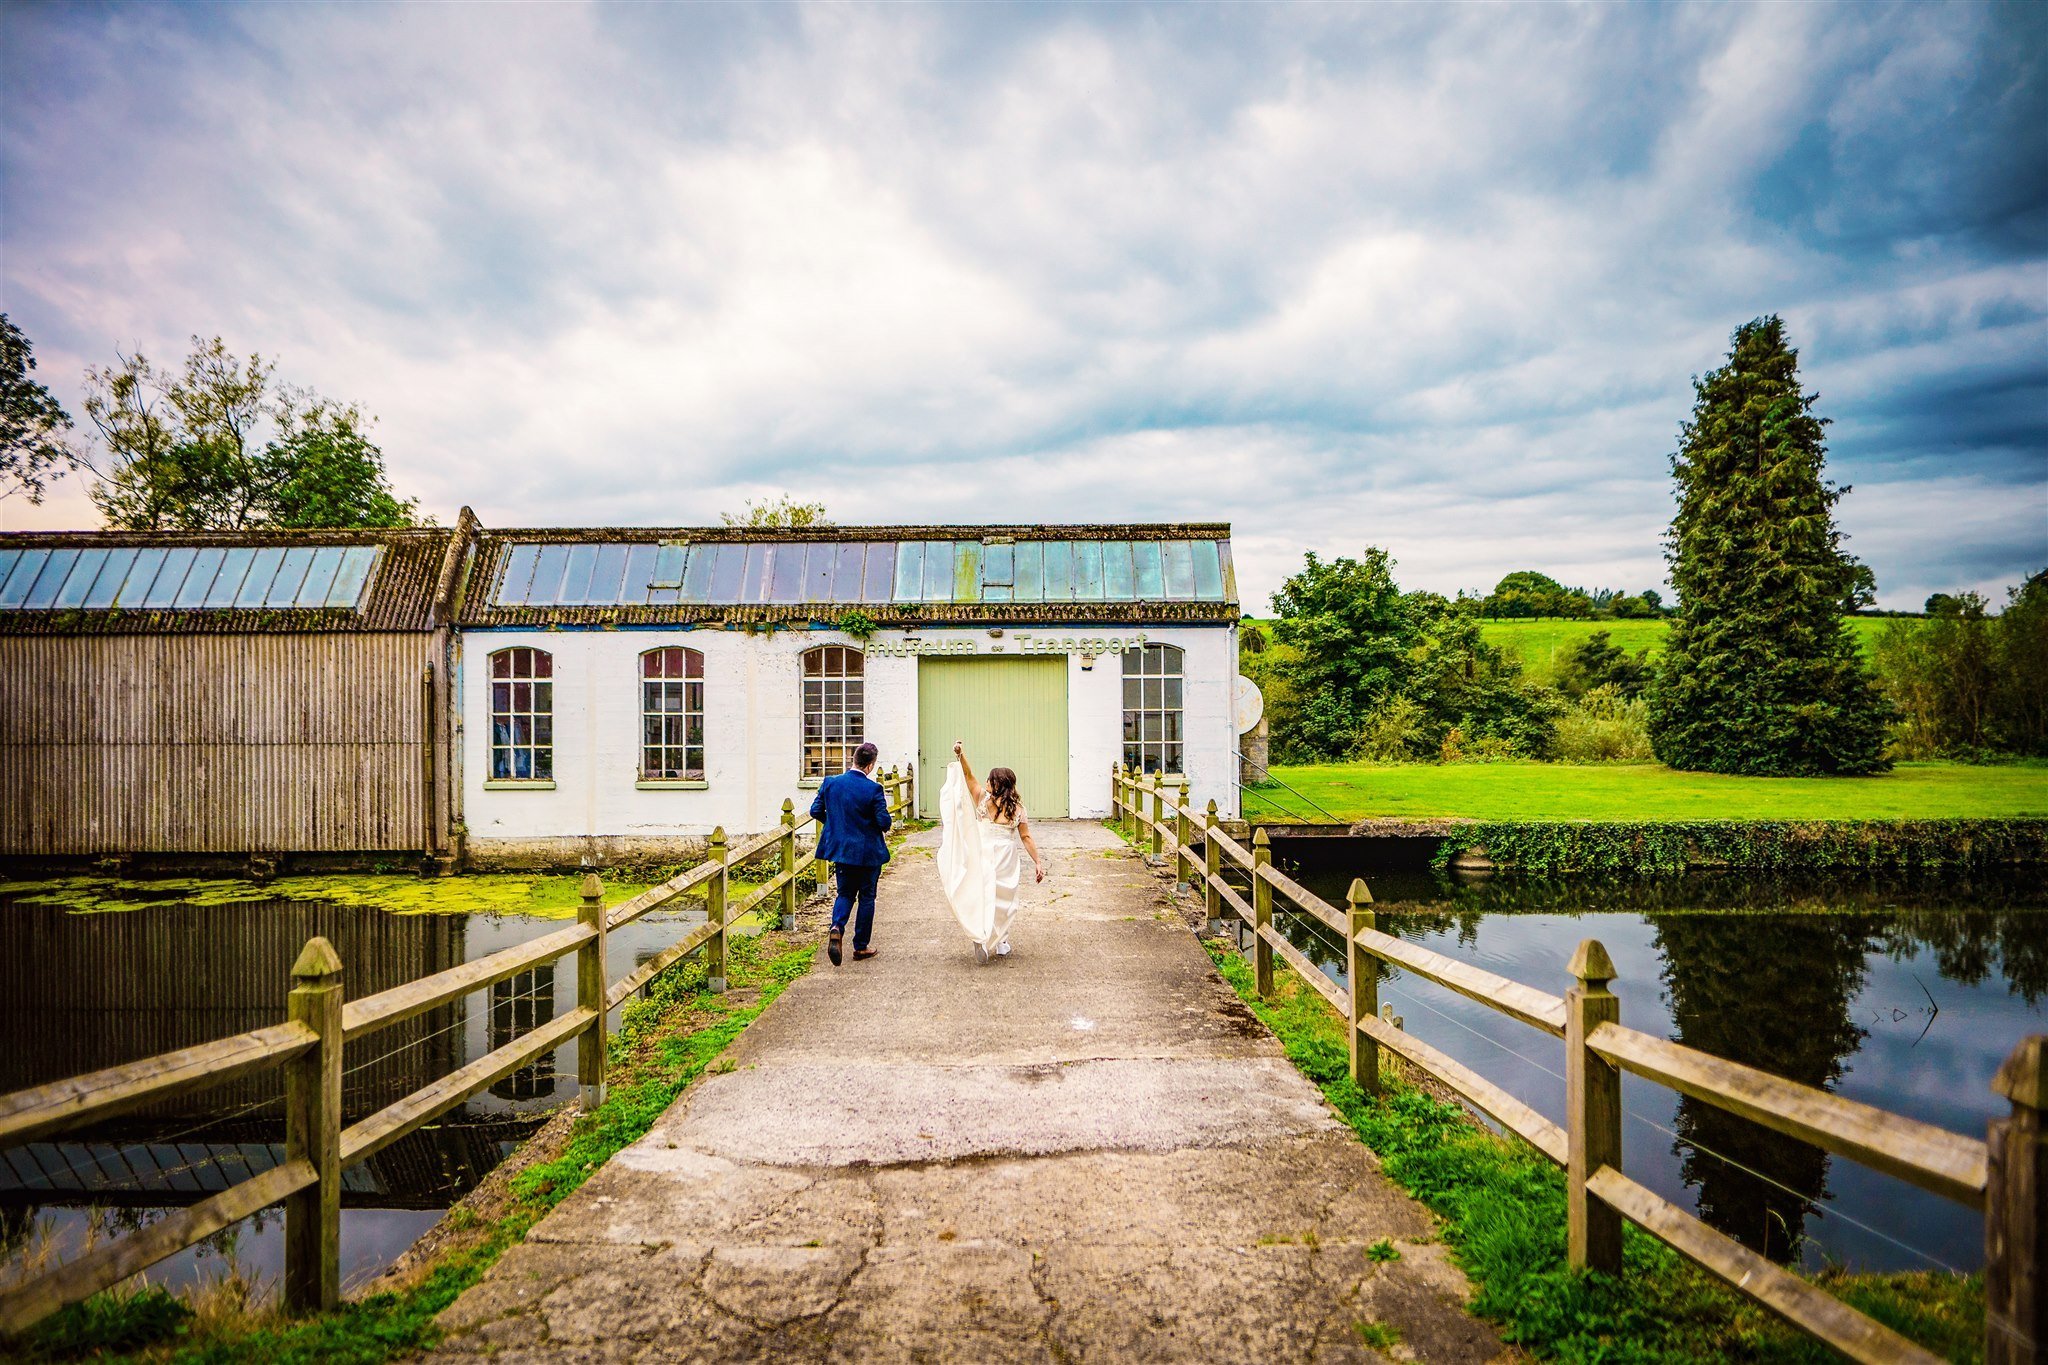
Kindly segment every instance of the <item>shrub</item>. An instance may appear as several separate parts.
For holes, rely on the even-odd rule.
[[[1426,743],[1425,718],[1421,707],[1409,697],[1397,695],[1389,699],[1368,715],[1359,730],[1352,756],[1366,761],[1383,762],[1406,762],[1420,756]]]
[[[1630,700],[1610,684],[1589,691],[1556,721],[1549,754],[1555,760],[1570,763],[1649,762],[1653,757],[1647,722],[1647,704],[1641,699]]]

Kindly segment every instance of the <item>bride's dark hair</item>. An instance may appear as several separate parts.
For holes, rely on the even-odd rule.
[[[1014,771],[1005,767],[998,767],[988,770],[986,787],[992,807],[1001,819],[1014,822],[1020,803]]]

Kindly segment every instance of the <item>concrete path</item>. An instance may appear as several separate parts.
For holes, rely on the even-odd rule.
[[[874,960],[834,968],[822,959],[734,1044],[734,1071],[704,1078],[642,1139],[616,1156],[443,1315],[445,1359],[617,1361],[1221,1361],[1488,1360],[1503,1353],[1491,1331],[1461,1310],[1465,1281],[1432,1238],[1431,1216],[1393,1187],[1215,972],[1150,869],[1100,826],[1073,823],[1038,830],[1054,875],[1028,899],[1010,958],[979,968],[943,901],[932,855],[937,832],[913,837],[883,880]],[[1388,1237],[1401,1258],[1375,1263],[1365,1248]]]

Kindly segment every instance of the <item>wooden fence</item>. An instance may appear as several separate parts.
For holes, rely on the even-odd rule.
[[[374,995],[344,1002],[340,958],[325,937],[310,938],[291,970],[292,984],[285,1020],[246,1033],[0,1096],[0,1150],[273,1068],[284,1070],[286,1147],[284,1163],[0,1293],[0,1336],[15,1335],[57,1310],[117,1283],[274,1203],[285,1205],[283,1290],[288,1311],[331,1309],[339,1300],[340,1173],[571,1040],[579,1041],[578,1077],[583,1105],[594,1108],[604,1097],[608,1013],[670,966],[701,950],[711,991],[725,991],[727,929],[742,916],[777,899],[784,926],[794,924],[798,875],[818,861],[814,851],[799,851],[799,839],[814,825],[785,800],[780,826],[730,846],[722,829],[714,831],[705,862],[606,911],[597,874],[586,874],[578,924]],[[340,1120],[343,1046],[572,953],[577,956],[577,1007],[343,1129]],[[616,982],[607,972],[606,935],[700,886],[705,888],[708,920]],[[778,873],[735,904],[728,900],[730,869],[778,848]],[[891,770],[882,778],[892,815],[914,809],[914,772]]]
[[[1186,801],[1184,785],[1115,769],[1112,817],[1156,859],[1170,858],[1178,879],[1203,891],[1212,935],[1227,913],[1250,926],[1256,990],[1271,992],[1275,957],[1291,966],[1348,1021],[1351,1078],[1367,1094],[1378,1091],[1381,1047],[1423,1070],[1567,1171],[1569,1260],[1573,1267],[1618,1273],[1622,1265],[1622,1220],[1633,1223],[1809,1334],[1858,1362],[1931,1362],[1940,1359],[1809,1282],[1755,1253],[1623,1174],[1621,1166],[1621,1075],[1626,1071],[1980,1211],[1986,1227],[1986,1361],[1998,1365],[2037,1362],[2048,1339],[2048,1314],[2039,1279],[2041,1241],[2048,1222],[2048,1147],[2041,1123],[2048,1096],[2048,1036],[2034,1035],[2018,1044],[1991,1084],[2012,1106],[1983,1142],[1622,1026],[1611,958],[1597,939],[1581,941],[1569,962],[1570,987],[1560,998],[1378,931],[1365,882],[1354,879],[1341,912],[1274,868],[1263,829],[1249,850],[1219,829],[1214,801],[1198,814]],[[1377,1000],[1377,962],[1388,962],[1566,1043],[1566,1125],[1559,1126],[1467,1067],[1402,1030]],[[1285,905],[1344,936],[1349,988],[1338,986],[1274,926],[1272,903],[1277,890]],[[1221,875],[1225,858],[1250,879],[1250,902]]]

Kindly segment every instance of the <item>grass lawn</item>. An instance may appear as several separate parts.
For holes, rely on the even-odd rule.
[[[1757,778],[1681,772],[1653,764],[1572,765],[1543,763],[1370,765],[1348,764],[1281,767],[1274,770],[1281,783],[1245,789],[1246,816],[1257,819],[1312,819],[1381,817],[1617,821],[1782,819],[1787,820],[1861,820],[2048,817],[2048,764],[1984,766],[1928,762],[1900,764],[1891,774],[1860,778]],[[1315,811],[1304,796],[1331,814]]]

